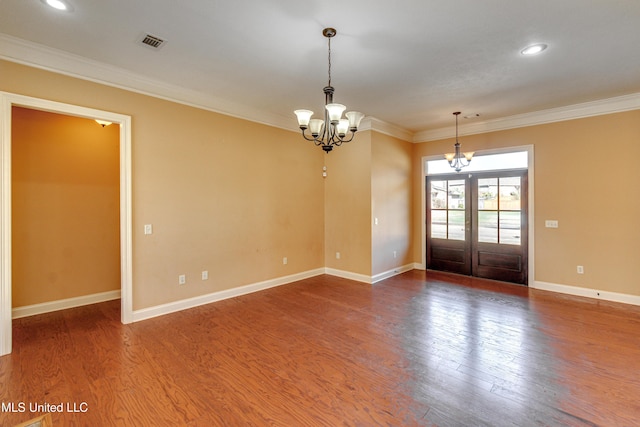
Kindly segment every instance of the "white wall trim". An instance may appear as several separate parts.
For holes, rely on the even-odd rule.
[[[4,92],[0,92],[0,143],[1,149],[0,176],[2,193],[0,197],[1,210],[0,227],[0,294],[0,356],[11,352],[12,314],[12,300],[11,296],[12,276],[11,266],[12,262],[11,227],[11,135],[12,105],[86,118],[107,120],[120,126],[120,234],[121,270],[121,318],[123,323],[130,323],[132,319],[132,190],[131,159],[131,116],[68,104]]]
[[[363,120],[361,125],[358,129],[359,131],[370,130],[397,138],[402,140],[411,142],[413,139],[413,133],[407,130],[395,125],[391,124],[370,116],[366,116]]]
[[[88,81],[105,85],[169,101],[250,121],[297,132],[300,131],[294,118],[275,114],[267,110],[261,110],[245,104],[241,104],[233,100],[220,98],[161,81],[152,79],[147,76],[87,58],[4,34],[0,34],[0,59],[25,65]]]
[[[12,305],[11,286],[12,271],[11,254],[12,249],[11,240],[11,187],[11,103],[4,99],[0,93],[0,146],[1,151],[0,160],[0,203],[1,207],[0,214],[0,356],[11,353],[12,343],[12,327],[11,309]]]
[[[341,270],[330,268],[325,268],[324,271],[325,274],[332,275],[338,277],[356,281],[365,283],[370,284],[372,283],[372,278],[373,277],[357,273]]]
[[[372,277],[356,273],[329,268],[321,268],[247,285],[182,300],[142,309],[133,312],[133,321],[136,322],[200,306],[219,301],[244,295],[291,283],[297,281],[325,274],[331,275],[364,283],[371,284],[413,269],[414,265],[411,264],[396,268]]]
[[[371,276],[371,283],[374,284],[378,282],[392,277],[406,272],[414,269],[414,264],[408,264],[406,265],[397,267],[375,275]]]
[[[207,294],[195,297],[133,311],[133,321],[136,322],[188,309],[223,300],[291,283],[297,281],[325,274],[325,268],[317,269],[277,278]]]
[[[121,290],[113,290],[115,291],[110,291],[77,297],[53,301],[31,305],[13,308],[12,311],[12,318],[16,319],[41,314],[82,306],[94,304],[113,300],[120,299],[121,295]]]
[[[563,121],[640,109],[640,93],[635,93],[622,96],[577,104],[534,112],[516,115],[459,126],[459,136],[485,133]],[[455,127],[447,127],[438,129],[428,130],[416,133],[413,138],[414,143],[426,142],[450,138],[455,134]]]
[[[577,296],[586,297],[614,302],[622,303],[640,306],[640,296],[636,295],[618,293],[596,289],[586,288],[540,281],[535,281],[531,287],[535,289],[543,290]]]
[[[295,122],[290,116],[284,116],[239,103],[229,99],[222,99],[149,78],[143,75],[97,61],[0,33],[0,59],[17,63],[158,98],[282,129],[299,132]],[[460,126],[458,131],[462,136],[536,125],[618,112],[640,109],[640,92],[627,95],[506,117]],[[425,142],[448,138],[455,133],[455,127],[450,127],[428,130],[416,133],[393,124],[368,116],[362,123],[361,130],[372,130],[415,143]]]

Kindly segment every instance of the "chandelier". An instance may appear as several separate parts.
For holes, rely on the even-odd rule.
[[[469,166],[473,156],[474,152],[461,153],[460,147],[460,143],[458,141],[458,115],[462,113],[459,112],[454,112],[456,119],[456,135],[454,148],[456,152],[444,154],[446,159],[450,165],[456,172],[460,172],[464,167]]]
[[[320,119],[312,119],[313,111],[307,110],[295,110],[299,126],[302,131],[302,135],[306,140],[311,141],[317,146],[321,146],[324,151],[328,153],[332,150],[334,146],[339,146],[352,140],[364,115],[363,113],[352,111],[345,113],[346,118],[342,118],[342,114],[346,108],[344,105],[333,102],[334,89],[331,85],[331,38],[335,36],[337,32],[332,28],[325,28],[322,33],[328,40],[328,84],[323,90],[325,97],[325,101],[324,120]],[[308,128],[310,137],[306,132]]]

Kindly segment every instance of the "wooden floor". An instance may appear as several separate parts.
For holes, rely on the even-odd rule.
[[[1,426],[12,425],[38,415],[29,406],[46,403],[64,411],[52,413],[54,425],[67,426],[341,426],[411,425],[474,426],[640,426],[640,308],[528,289],[520,286],[414,270],[372,286],[329,276],[320,276],[273,289],[129,325],[120,325],[118,301],[14,320],[14,353],[0,358]],[[11,405],[17,411],[23,403],[25,412],[8,412]]]

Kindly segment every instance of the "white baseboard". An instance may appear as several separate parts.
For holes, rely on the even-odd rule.
[[[133,311],[133,322],[140,321],[176,312],[227,299],[247,294],[290,283],[319,275],[325,274],[325,268],[321,268],[296,274],[282,277],[247,285],[186,299]]]
[[[117,290],[99,293],[66,299],[13,308],[12,311],[12,318],[15,319],[67,309],[87,305],[113,300],[121,298],[121,291]]]
[[[371,276],[330,268],[321,268],[230,289],[173,302],[133,311],[133,322],[140,321],[176,312],[227,299],[279,286],[320,275],[326,274],[369,284],[375,283],[413,269],[423,269],[423,264],[410,264],[398,267],[376,275]],[[546,290],[568,294],[598,298],[611,301],[640,305],[640,296],[636,296],[569,286],[536,281],[532,288]]]
[[[357,273],[330,268],[325,268],[323,273],[330,275],[338,277],[352,280],[365,283],[372,284],[372,278],[373,277]]]
[[[411,270],[415,268],[414,263],[394,268],[385,272],[374,275],[371,279],[371,283],[373,284],[383,280],[403,273]]]
[[[640,305],[640,296],[613,292],[594,289],[551,283],[539,281],[535,281],[532,286],[530,285],[531,288],[555,292],[572,295],[592,298],[614,302],[636,305]]]
[[[397,267],[387,271],[371,276],[330,268],[325,268],[325,274],[331,275],[356,281],[373,284],[388,278],[398,275],[416,268],[414,263],[398,267]]]
[[[191,298],[142,309],[133,311],[133,321],[136,322],[168,314],[243,295],[290,283],[319,275],[326,274],[361,282],[371,284],[393,276],[411,270],[414,266],[411,264],[390,270],[372,277],[356,273],[329,268],[321,268],[283,277],[212,293]]]

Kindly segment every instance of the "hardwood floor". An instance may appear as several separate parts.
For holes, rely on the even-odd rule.
[[[120,325],[118,301],[14,320],[14,353],[0,358],[0,399],[3,405],[0,425],[13,425],[39,415],[29,407],[38,404],[62,405],[63,413],[52,412],[54,425],[137,426],[372,426],[376,425],[499,426],[640,426],[640,308],[528,289],[524,287],[431,272],[414,270],[372,286],[330,276],[322,276],[130,325]],[[25,412],[8,412],[11,403],[17,411],[23,403]]]

